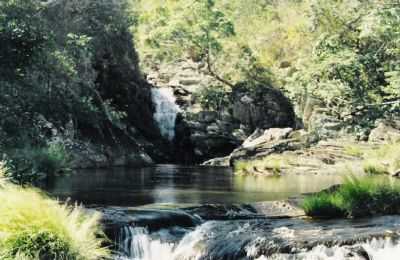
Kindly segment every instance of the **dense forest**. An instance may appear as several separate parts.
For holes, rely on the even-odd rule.
[[[389,0],[89,0],[0,0],[0,259],[107,259],[112,251],[100,228],[100,216],[77,206],[64,206],[30,186],[43,184],[52,177],[68,174],[75,169],[102,168],[117,166],[139,167],[164,163],[232,166],[238,174],[267,173],[276,177],[282,175],[282,165],[297,165],[301,155],[310,166],[308,155],[328,154],[322,141],[350,135],[355,145],[335,144],[334,158],[317,158],[324,169],[336,163],[338,157],[357,161],[363,174],[400,175],[399,150],[400,131],[400,1]],[[304,208],[307,215],[330,214],[342,217],[357,217],[374,213],[393,214],[400,200],[400,186],[378,185],[374,182],[347,180],[344,185],[306,200]],[[286,157],[285,151],[300,151],[295,159],[291,153]],[[372,132],[380,124],[385,127],[383,132]],[[170,109],[163,116],[158,109]],[[363,204],[365,200],[374,202],[367,207]],[[385,139],[390,144],[373,143]],[[186,78],[173,80],[180,73]],[[389,198],[386,206],[379,203]],[[391,121],[386,126],[381,120]]]
[[[284,91],[296,105],[298,115],[306,122],[308,105],[313,102],[326,109],[328,113],[348,123],[368,127],[374,119],[385,113],[395,111],[399,106],[399,30],[399,4],[394,1],[289,1],[261,1],[257,0],[245,1],[171,1],[164,2],[154,1],[142,1],[138,10],[138,26],[133,28],[144,69],[155,62],[166,62],[183,57],[206,62],[210,73],[220,81],[221,86],[210,86],[210,93],[221,91],[219,87],[228,92],[236,82],[243,81],[249,82],[256,81],[267,82]]]

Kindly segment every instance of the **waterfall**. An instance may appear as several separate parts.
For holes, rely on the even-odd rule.
[[[152,100],[155,105],[155,109],[154,118],[157,123],[161,133],[163,137],[167,138],[168,140],[172,141],[175,136],[175,123],[177,115],[180,111],[179,106],[175,103],[176,99],[171,88],[152,88]]]
[[[203,239],[205,235],[202,229],[198,228],[191,232],[188,232],[180,241],[168,242],[176,233],[183,232],[181,228],[176,227],[177,230],[161,230],[155,233],[155,235],[148,232],[147,228],[126,226],[121,229],[118,241],[119,251],[123,254],[115,259],[119,260],[195,260],[200,259],[203,254],[201,248],[199,248],[198,244]]]
[[[159,259],[168,260],[173,260],[172,255],[173,243],[162,243],[161,240],[153,240],[150,235],[147,229],[142,227],[136,227],[126,226],[121,229],[118,244],[124,256],[117,258],[117,260],[161,260]]]
[[[116,257],[116,260],[174,260],[225,259],[226,255],[221,255],[217,252],[210,252],[206,240],[212,238],[216,235],[201,226],[192,231],[187,232],[179,241],[169,242],[173,234],[166,230],[155,232],[156,235],[152,234],[145,228],[128,226],[121,229],[119,240],[120,251],[123,256]],[[350,246],[335,246],[329,247],[322,245],[316,246],[310,250],[306,250],[292,254],[275,254],[268,256],[259,256],[253,255],[254,248],[244,248],[248,255],[242,259],[269,260],[358,260],[366,259],[381,260],[397,260],[400,253],[400,244],[390,239],[385,239],[373,239]],[[231,248],[225,243],[220,241],[216,248],[219,251],[228,251],[232,250],[232,253],[239,248]],[[239,235],[232,234],[224,239],[234,239]],[[234,259],[238,255],[233,254],[227,259]],[[239,242],[235,247],[241,247]]]

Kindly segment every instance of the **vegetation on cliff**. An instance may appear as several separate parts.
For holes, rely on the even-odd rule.
[[[391,1],[360,0],[340,1],[287,0],[283,1],[237,0],[223,1],[203,0],[194,2],[186,0],[155,1],[151,0],[141,1],[137,0],[139,6],[138,17],[138,25],[134,28],[138,41],[139,50],[145,69],[158,62],[167,62],[186,57],[203,62],[208,68],[209,74],[215,76],[220,83],[213,87],[228,91],[233,84],[243,81],[261,81],[282,88],[296,105],[298,114],[307,123],[315,106],[322,107],[329,115],[356,127],[371,127],[374,120],[387,112],[391,113],[399,110],[399,74],[400,5]]]
[[[18,168],[28,168],[22,161],[34,162],[31,157],[48,154],[48,160],[54,160],[53,138],[85,140],[109,145],[128,144],[136,144],[135,139],[139,136],[144,138],[158,136],[158,131],[152,119],[152,106],[150,88],[142,77],[138,68],[138,59],[129,27],[134,23],[128,12],[129,1],[74,1],[4,0],[0,4],[0,152],[7,154],[6,159],[23,165]]]

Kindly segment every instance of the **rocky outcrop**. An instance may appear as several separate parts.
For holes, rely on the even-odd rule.
[[[176,133],[174,144],[177,162],[194,163],[203,162],[212,158],[228,156],[236,148],[258,127],[264,128],[277,127],[294,127],[295,116],[290,102],[279,90],[265,86],[260,85],[252,87],[242,83],[234,87],[232,92],[226,94],[230,103],[217,111],[207,110],[202,107],[196,97],[203,90],[209,86],[220,84],[207,74],[205,66],[186,59],[173,64],[161,65],[148,74],[148,80],[153,84],[159,87],[172,88],[176,97],[176,102],[182,109],[176,121]]]
[[[260,130],[256,130],[256,132],[245,141],[240,147],[236,149],[231,153],[229,162],[232,167],[236,161],[243,160],[253,160],[277,153],[282,153],[286,151],[293,151],[305,148],[311,144],[311,140],[309,140],[310,136],[302,130],[295,131],[291,128],[279,129],[274,128],[266,130],[263,134],[255,138],[254,138]]]
[[[265,130],[257,129],[243,142],[241,146],[236,149],[228,156],[209,160],[203,163],[203,165],[216,166],[233,166],[236,161],[242,161],[255,160],[272,154],[298,150],[306,147],[310,145],[312,137],[303,130],[294,130],[291,128],[273,128]]]
[[[92,169],[97,168],[118,167],[122,167],[126,166],[131,167],[141,167],[155,164],[154,163],[153,159],[143,150],[134,147],[120,146],[108,146],[90,143],[78,142],[80,143],[74,143],[70,149],[71,159],[71,168],[76,169]]]

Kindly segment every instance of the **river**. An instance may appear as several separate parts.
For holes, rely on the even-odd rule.
[[[254,205],[261,205],[266,201],[284,200],[305,193],[319,191],[341,182],[344,177],[335,175],[317,175],[303,174],[277,177],[235,176],[230,168],[221,168],[168,165],[159,165],[140,169],[128,169],[122,168],[78,171],[70,175],[57,177],[48,181],[46,189],[49,193],[61,199],[81,203],[89,207],[94,207],[104,213],[112,224],[112,239],[116,241],[115,252],[115,259],[126,260],[141,260],[260,259],[372,259],[391,260],[400,259],[400,247],[397,242],[397,233],[400,229],[400,218],[396,216],[371,218],[363,220],[346,220],[336,221],[328,220],[312,221],[302,218],[269,218],[261,215],[254,210]]]

